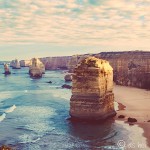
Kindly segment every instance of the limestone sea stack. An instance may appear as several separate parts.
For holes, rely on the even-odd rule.
[[[4,64],[4,74],[7,75],[11,74],[11,73],[7,64]]]
[[[10,65],[13,69],[21,69],[20,64],[20,62],[16,59],[12,61]]]
[[[33,58],[30,63],[29,69],[29,73],[31,77],[37,78],[42,77],[42,74],[45,73],[45,67],[43,63],[37,58]]]
[[[108,61],[100,59],[93,57],[88,57],[83,60],[75,67],[74,72],[72,83],[72,96],[70,100],[70,113],[71,117],[75,119],[88,120],[102,120],[116,115],[116,113],[114,109],[114,103],[113,82],[113,68],[110,66]]]
[[[29,67],[30,63],[30,60],[21,60],[20,62],[20,66],[23,67]]]

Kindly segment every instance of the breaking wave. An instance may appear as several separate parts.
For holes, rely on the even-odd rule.
[[[6,114],[4,112],[0,117],[0,122],[4,120],[6,118]]]
[[[13,112],[16,108],[16,106],[14,105],[9,108],[5,110],[5,113],[9,113]]]

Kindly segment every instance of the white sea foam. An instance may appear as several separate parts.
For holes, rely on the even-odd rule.
[[[25,125],[24,129],[25,127],[26,129],[34,131],[36,133],[38,133],[38,135],[43,135],[43,133],[46,133],[51,131],[55,129],[54,127],[51,127],[51,124],[53,124],[53,122],[41,122],[37,123],[34,123]]]
[[[36,135],[33,134],[24,134],[19,136],[19,139],[20,139],[20,143],[36,143],[37,141],[40,140],[40,137],[36,137]],[[36,137],[36,138],[35,137]]]
[[[16,108],[16,106],[14,105],[9,108],[5,110],[5,113],[9,113],[13,112]]]
[[[47,106],[21,106],[16,109],[16,117],[15,119],[17,123],[18,121],[22,124],[21,128],[24,129],[31,131],[29,134],[28,132],[24,134],[19,136],[19,141],[22,143],[27,143],[36,142],[38,138],[40,138],[44,136],[46,134],[55,129],[53,123],[53,121],[50,121],[48,120],[56,114],[55,109],[52,108]],[[35,134],[30,134],[33,133]]]
[[[140,129],[138,125],[130,126],[129,125],[124,123],[124,121],[116,121],[118,120],[114,121],[118,124],[123,126],[124,130],[121,131],[124,132],[128,131],[129,135],[127,136],[128,138],[126,142],[127,148],[127,150],[129,146],[133,144],[135,147],[132,148],[135,149],[139,149],[138,145],[140,145],[140,144],[144,146],[146,150],[146,147],[149,148],[145,145],[147,145],[146,138],[143,136],[142,136],[144,132],[144,131],[141,127]],[[130,146],[129,150],[131,148]],[[129,141],[129,145],[128,143]]]
[[[4,112],[0,117],[0,122],[4,120],[6,116],[6,114]]]
[[[31,118],[31,117],[38,118],[43,118],[52,116],[56,114],[55,109],[52,108],[47,106],[19,106],[16,111],[17,114],[15,115],[20,116],[25,116]]]

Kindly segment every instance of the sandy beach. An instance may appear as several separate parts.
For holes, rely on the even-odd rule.
[[[125,108],[121,110],[117,111],[117,114],[116,119],[117,119],[119,115],[124,115],[125,117],[123,120],[126,122],[128,118],[129,117],[136,118],[137,120],[137,125],[144,130],[143,136],[146,137],[147,141],[147,144],[150,148],[150,122],[148,122],[150,119],[150,91],[144,89],[140,89],[132,87],[128,87],[115,85],[114,87],[115,101],[122,104],[122,106],[125,106]]]

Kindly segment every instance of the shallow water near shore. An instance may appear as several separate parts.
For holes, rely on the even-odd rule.
[[[124,149],[121,147],[125,146],[120,145],[120,139],[125,144],[126,148],[130,149],[131,148],[138,149],[140,144],[146,149],[149,149],[146,144],[146,139],[142,136],[143,130],[136,125],[130,126],[122,121],[118,121],[114,119],[110,119],[102,123],[71,122],[66,118],[69,118],[69,100],[71,95],[71,91],[67,89],[62,89],[61,86],[65,84],[64,79],[64,75],[63,71],[46,71],[46,72],[41,79],[31,79],[28,74],[28,68],[23,68],[19,70],[12,70],[12,74],[8,76],[3,76],[3,66],[0,66],[0,119],[0,141],[0,145],[9,145],[19,150],[57,150],[61,149],[68,150],[85,149],[89,150],[94,149]],[[45,83],[52,80],[52,83]]]

